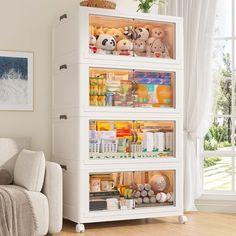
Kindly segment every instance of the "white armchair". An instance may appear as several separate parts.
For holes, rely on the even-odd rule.
[[[51,162],[45,162],[44,154],[41,152],[34,152],[25,150],[21,151],[24,146],[27,148],[25,141],[5,138],[0,138],[0,167],[8,170],[13,176],[13,184],[23,189],[27,194],[31,201],[36,221],[37,227],[36,235],[46,235],[48,232],[53,234],[61,231],[62,225],[62,172],[61,168],[58,164]]]

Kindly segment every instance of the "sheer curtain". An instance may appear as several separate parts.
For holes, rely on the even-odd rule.
[[[191,211],[196,210],[194,202],[200,193],[201,183],[200,179],[201,171],[200,161],[198,160],[197,147],[197,140],[205,135],[210,125],[213,113],[214,83],[213,77],[211,74],[211,55],[213,39],[213,32],[215,19],[217,0],[169,0],[169,12],[176,13],[184,18],[184,53],[185,61],[184,66],[185,70],[184,77],[185,75],[184,116],[184,152],[185,150],[184,157],[184,202],[186,211]]]

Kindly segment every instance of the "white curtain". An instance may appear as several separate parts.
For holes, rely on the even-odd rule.
[[[214,81],[211,71],[211,69],[213,34],[216,10],[217,0],[170,0],[169,5],[171,10],[174,14],[178,13],[179,16],[183,16],[184,20],[184,53],[185,61],[184,65],[185,71],[184,75],[185,79],[184,88],[185,86],[184,105],[184,153],[184,197],[185,211],[191,211],[196,210],[194,202],[196,198],[200,195],[201,185],[200,177],[202,168],[199,164],[197,149],[197,142],[198,138],[203,138],[207,131],[211,123],[213,115]]]

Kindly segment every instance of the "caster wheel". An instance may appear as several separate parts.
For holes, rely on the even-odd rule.
[[[186,224],[188,220],[186,216],[184,215],[180,215],[182,216],[179,216],[178,220],[180,224]]]
[[[76,231],[77,233],[81,233],[85,232],[85,228],[84,224],[82,224],[78,223],[77,225],[76,223]]]

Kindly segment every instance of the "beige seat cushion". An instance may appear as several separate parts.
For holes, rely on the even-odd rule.
[[[14,170],[14,184],[17,185],[21,186],[25,188],[30,191],[34,191],[39,192],[42,190],[43,182],[44,182],[45,168],[46,163],[44,153],[42,152],[31,151],[23,149],[20,153],[16,161],[15,167]]]

